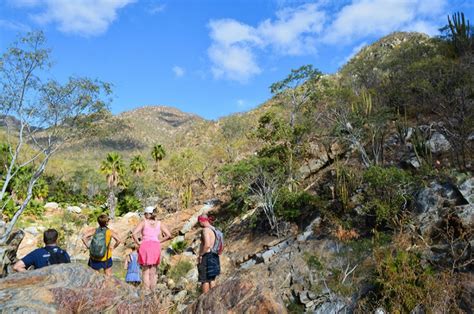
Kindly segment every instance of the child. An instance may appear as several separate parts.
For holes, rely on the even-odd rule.
[[[131,246],[132,252],[125,258],[124,268],[127,269],[127,273],[125,279],[126,282],[131,284],[135,286],[138,286],[141,282],[140,271],[140,267],[138,263],[138,257],[137,246],[138,245],[134,244]]]

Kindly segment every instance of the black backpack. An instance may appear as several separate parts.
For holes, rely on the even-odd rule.
[[[69,263],[70,262],[66,256],[64,251],[61,249],[57,247],[49,247],[47,246],[43,248],[50,254],[49,261],[49,265],[65,263]]]

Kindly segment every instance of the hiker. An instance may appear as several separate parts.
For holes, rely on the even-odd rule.
[[[107,227],[110,220],[109,216],[105,214],[101,214],[97,220],[99,227],[96,229],[91,229],[84,233],[82,240],[85,245],[89,250],[90,254],[90,258],[88,264],[91,268],[97,271],[103,269],[106,276],[112,276],[112,267],[113,263],[112,258],[112,250],[118,247],[122,242],[118,235],[112,230]],[[112,247],[111,243],[112,239],[116,242]]]
[[[199,223],[202,228],[201,235],[201,242],[198,254],[198,280],[201,284],[202,293],[207,293],[210,289],[215,287],[215,279],[220,273],[220,265],[219,254],[221,253],[223,244],[222,233],[217,229],[211,225],[212,219],[206,215],[201,215],[197,218]],[[220,238],[219,242],[218,234]]]
[[[136,242],[131,245],[132,253],[128,254],[125,260],[124,267],[127,271],[125,278],[125,281],[130,284],[134,286],[138,286],[141,282],[140,271],[140,267],[138,263],[138,255]]]
[[[19,272],[23,272],[32,266],[36,269],[55,264],[66,263],[70,263],[70,257],[67,252],[63,250],[57,246],[58,232],[54,229],[49,229],[45,231],[44,230],[43,239],[45,247],[36,249],[15,263],[12,270]]]
[[[144,209],[144,220],[140,222],[134,230],[132,236],[135,242],[139,246],[138,255],[138,261],[142,268],[144,289],[153,291],[156,287],[157,281],[157,267],[160,263],[161,251],[161,243],[171,238],[171,234],[165,225],[164,225],[157,219],[154,207],[150,206]],[[140,242],[139,236],[142,238]]]

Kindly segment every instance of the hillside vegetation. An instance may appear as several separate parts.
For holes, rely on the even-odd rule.
[[[317,240],[323,239],[332,244],[300,244],[290,255],[301,261],[303,272],[295,275],[299,266],[286,261],[282,255],[275,258],[292,277],[290,283],[274,277],[281,289],[276,289],[290,312],[313,311],[317,305],[314,295],[330,299],[333,305],[364,314],[382,308],[392,313],[429,312],[469,312],[473,309],[472,295],[473,255],[472,248],[474,128],[474,32],[451,22],[439,38],[417,33],[393,33],[364,48],[334,75],[325,75],[309,65],[291,71],[288,76],[270,87],[274,97],[255,110],[211,121],[170,108],[148,106],[95,122],[97,134],[68,143],[51,162],[46,175],[37,186],[29,214],[40,218],[43,201],[87,205],[86,217],[91,222],[100,213],[109,211],[119,216],[147,205],[157,205],[170,214],[217,197],[221,203],[216,222],[236,244],[244,237],[255,239],[267,237],[287,241],[306,229]],[[8,190],[12,196],[4,213],[9,219],[22,196],[19,181],[13,181]],[[229,255],[235,254],[234,264],[241,266],[250,258],[231,249]],[[27,168],[22,178],[28,179]]]

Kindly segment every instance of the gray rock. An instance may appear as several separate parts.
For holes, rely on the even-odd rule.
[[[474,205],[472,204],[468,204],[470,205],[466,205],[455,207],[455,211],[458,216],[465,227],[470,227],[474,225]]]
[[[425,188],[417,195],[416,202],[416,206],[420,213],[425,213],[436,208],[439,208],[453,206],[464,205],[468,204],[468,203],[463,196],[456,186],[449,183],[442,184],[442,185],[436,182],[432,182],[429,187]]]
[[[49,202],[45,204],[44,207],[46,209],[59,209],[60,207],[58,203],[54,202]]]
[[[140,219],[140,215],[138,213],[134,212],[130,212],[126,213],[123,217],[125,219],[135,218]]]
[[[248,269],[253,266],[257,264],[256,260],[254,259],[250,259],[240,265],[240,268],[243,269]]]
[[[451,149],[451,145],[444,135],[438,132],[434,132],[431,137],[426,143],[432,153],[438,153],[447,152]]]
[[[65,209],[69,212],[80,214],[82,211],[82,209],[78,206],[69,206]]]
[[[374,311],[374,314],[387,314],[388,312],[383,308],[380,307],[378,308]]]
[[[198,272],[197,268],[192,268],[185,276],[185,278],[191,282],[197,282],[198,280]]]
[[[304,241],[308,240],[314,233],[314,231],[313,230],[320,225],[321,221],[321,217],[318,217],[312,221],[305,229],[303,233],[299,234],[297,237],[297,241],[303,242]]]
[[[262,253],[261,258],[262,258],[264,263],[268,263],[271,258],[276,252],[274,250],[270,249],[271,250],[268,250]]]
[[[417,169],[421,167],[420,161],[419,160],[416,156],[416,155],[411,153],[405,156],[404,156],[400,162],[401,166],[404,168],[408,168]]]
[[[299,299],[301,303],[306,305],[307,304],[310,302],[311,302],[311,300],[308,296],[308,291],[304,290],[299,293]]]
[[[459,188],[460,193],[462,194],[466,201],[470,204],[474,204],[474,177],[471,177],[462,183]]]
[[[331,301],[325,302],[318,306],[314,312],[312,313],[319,314],[340,313],[343,313],[344,309],[347,307],[346,303],[340,300],[333,300],[335,301]]]
[[[31,227],[24,228],[25,232],[32,234],[34,236],[38,235],[39,233],[38,228],[34,226],[29,226]]]
[[[206,213],[213,207],[212,203],[208,203],[210,204],[206,204],[196,213],[186,222],[182,228],[179,233],[182,235],[186,234],[188,232],[196,225],[198,221],[197,220],[198,216],[199,216]]]

